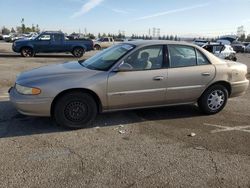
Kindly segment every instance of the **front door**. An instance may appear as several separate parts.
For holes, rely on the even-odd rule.
[[[34,42],[34,45],[36,52],[49,52],[51,49],[51,35],[49,34],[42,34],[44,35],[40,35]]]
[[[133,53],[122,62],[132,67],[130,71],[118,72],[111,72],[108,78],[108,84],[107,93],[109,109],[113,109],[149,106],[154,105],[160,105],[164,103],[165,99],[167,83],[167,69],[164,68],[163,59],[163,46],[159,45],[157,46],[153,46],[142,48]]]
[[[212,81],[215,76],[215,68],[201,52],[193,47],[182,45],[168,45],[170,67],[168,71],[168,85],[167,90],[166,99],[168,103],[180,103],[193,102],[197,100],[205,89],[208,84]]]

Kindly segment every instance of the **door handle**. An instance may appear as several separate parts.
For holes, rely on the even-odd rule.
[[[158,81],[160,81],[164,79],[164,77],[162,76],[155,76],[153,79],[153,80]]]
[[[202,76],[210,76],[210,73],[209,72],[206,72],[202,73]]]

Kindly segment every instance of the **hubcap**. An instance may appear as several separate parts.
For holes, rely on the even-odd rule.
[[[23,52],[24,56],[29,56],[29,58],[32,54],[32,51],[29,49],[24,49]]]
[[[212,92],[211,92],[208,97],[208,107],[212,110],[217,110],[224,104],[225,98],[224,92],[220,90],[216,90]]]
[[[69,120],[74,122],[78,122],[82,121],[86,118],[88,111],[87,106],[83,103],[80,101],[73,101],[75,102],[70,102],[70,103],[66,105],[64,112],[65,113],[65,117]]]
[[[80,56],[82,54],[82,50],[80,49],[76,49],[75,51],[75,55],[78,56]]]

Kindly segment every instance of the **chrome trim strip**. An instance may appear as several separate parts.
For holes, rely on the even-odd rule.
[[[186,86],[174,87],[170,87],[166,89],[168,90],[177,90],[190,89],[202,88],[206,86],[204,85],[196,85],[194,86]]]
[[[130,91],[114,92],[108,93],[108,96],[121,95],[133,94],[148,93],[159,92],[161,91],[166,92],[166,88],[158,88],[160,89],[155,89],[139,90]]]

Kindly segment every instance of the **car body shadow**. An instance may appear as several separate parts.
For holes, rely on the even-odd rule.
[[[121,124],[125,126],[129,124],[150,121],[154,121],[172,119],[177,119],[189,117],[202,116],[202,115],[196,106],[192,105],[184,105],[186,106],[165,107],[149,109],[144,109],[105,113],[98,115],[92,126],[87,128],[115,126],[121,125]],[[0,119],[0,138],[24,136],[39,134],[53,133],[57,132],[74,131],[69,129],[58,126],[51,118],[26,116],[19,113],[16,110],[9,101],[0,102],[0,110],[1,114]]]

